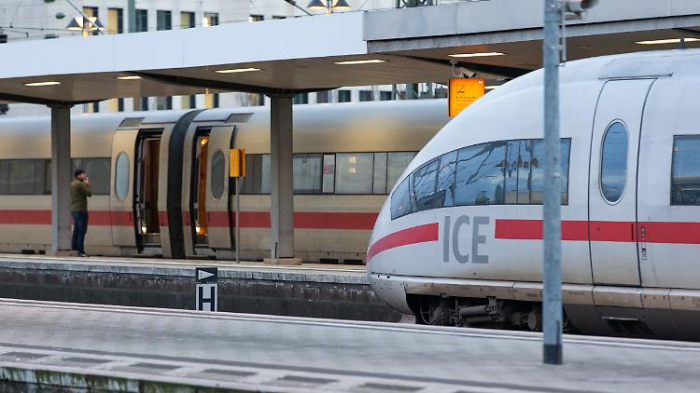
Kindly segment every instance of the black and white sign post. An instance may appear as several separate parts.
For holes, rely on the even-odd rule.
[[[201,311],[210,311],[214,312],[218,311],[218,267],[202,267],[195,269],[196,297],[196,310]]]

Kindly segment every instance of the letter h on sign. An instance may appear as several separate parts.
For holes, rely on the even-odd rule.
[[[196,295],[196,310],[201,311],[218,311],[218,287],[217,283],[218,275],[218,270],[215,266],[208,268],[196,268],[195,271]]]

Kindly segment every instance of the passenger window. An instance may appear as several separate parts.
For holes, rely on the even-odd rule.
[[[387,184],[386,180],[387,176],[387,153],[374,153],[373,185],[373,194],[379,194],[379,195],[387,193]]]
[[[293,172],[294,194],[321,194],[322,178],[322,162],[323,156],[320,154],[295,154],[293,160]]]
[[[9,195],[9,160],[0,160],[0,195]]]
[[[671,200],[671,205],[700,205],[700,136],[676,136],[674,140],[672,161]]]
[[[225,172],[226,170],[226,164],[224,155],[222,151],[218,150],[212,157],[211,170],[211,192],[214,199],[221,199],[224,193],[225,181],[227,177]]]
[[[504,186],[506,142],[493,142],[465,148],[459,151],[456,173],[455,200],[455,205],[481,205],[504,204]]]
[[[417,153],[414,152],[392,152],[388,153],[387,164],[387,191],[391,191],[402,174],[413,159]]]
[[[415,211],[421,211],[431,209],[434,207],[435,197],[434,199],[438,164],[439,164],[439,160],[434,160],[420,168],[412,174],[414,195],[415,197]]]
[[[116,161],[115,176],[115,190],[117,198],[121,200],[125,199],[128,193],[129,189],[129,160],[128,156],[126,152],[121,152],[118,156]]]
[[[323,171],[323,186],[322,192],[325,194],[333,194],[335,191],[335,154],[324,154]]]
[[[391,212],[392,220],[406,215],[414,211],[413,210],[409,186],[410,184],[410,177],[406,177],[394,191],[391,197]]]
[[[46,179],[46,160],[9,160],[8,165],[8,173],[7,184],[8,194],[13,195],[46,195],[47,187],[45,183]]]
[[[336,166],[336,194],[372,194],[373,167],[373,153],[344,153],[335,155],[337,159]]]
[[[544,176],[545,148],[543,140],[522,140],[519,148],[518,189],[517,204],[543,204],[544,182]]]
[[[453,152],[445,154],[441,157],[438,172],[435,199],[435,208],[454,206],[455,194],[455,177],[457,156],[457,152]]]
[[[73,160],[73,168],[78,169],[79,168],[85,170],[87,175],[90,179],[90,187],[93,195],[109,195],[110,189],[110,171],[111,167],[109,158],[77,158]]]
[[[619,122],[614,122],[608,129],[603,137],[601,157],[600,184],[601,191],[605,199],[609,202],[614,203],[620,200],[625,188],[627,172],[628,138],[627,130],[623,124]]]

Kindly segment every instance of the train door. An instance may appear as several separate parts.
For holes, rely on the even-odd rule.
[[[188,210],[190,215],[190,220],[193,224],[191,227],[194,250],[194,254],[207,254],[211,252],[209,248],[209,227],[207,215],[207,182],[209,166],[208,163],[209,144],[211,128],[198,129],[194,137],[194,142],[192,145],[192,168],[190,178],[191,183],[190,190],[190,205]]]
[[[232,145],[232,139],[235,126],[217,126],[210,129],[206,151],[206,191],[200,194],[205,196],[198,201],[203,208],[199,216],[200,220],[205,217],[204,223],[206,223],[208,244],[211,249],[218,250],[230,250],[232,246],[233,225],[231,199],[229,191],[230,187],[229,168],[229,151]]]
[[[593,281],[597,284],[641,285],[635,230],[637,222],[637,173],[639,141],[646,98],[653,79],[638,79],[634,80],[617,80],[606,82],[598,102],[592,134],[589,180],[589,230]]]
[[[159,208],[159,198],[161,138],[161,131],[143,131],[139,133],[136,144],[136,152],[135,183],[133,201],[133,208],[136,225],[136,242],[139,252],[158,254],[162,253]]]
[[[135,224],[133,214],[133,188],[135,153],[136,142],[138,134],[138,129],[132,130],[120,130],[114,134],[112,146],[112,191],[110,197],[110,210],[112,226],[112,238],[115,246],[135,248],[137,243],[134,234]]]

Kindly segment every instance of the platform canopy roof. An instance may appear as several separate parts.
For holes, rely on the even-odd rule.
[[[87,102],[120,97],[159,96],[198,94],[207,91],[238,91],[268,94],[289,94],[347,86],[434,82],[445,82],[453,75],[450,59],[489,78],[518,76],[541,66],[543,0],[490,0],[429,7],[345,13],[251,23],[233,23],[212,27],[131,34],[82,37],[0,44],[0,101],[48,104]],[[604,0],[581,21],[573,21],[567,30],[569,59],[656,49],[667,49],[679,46],[678,41],[652,45],[638,42],[685,38],[687,47],[700,47],[700,1],[680,0]],[[483,56],[484,52],[501,55]]]

